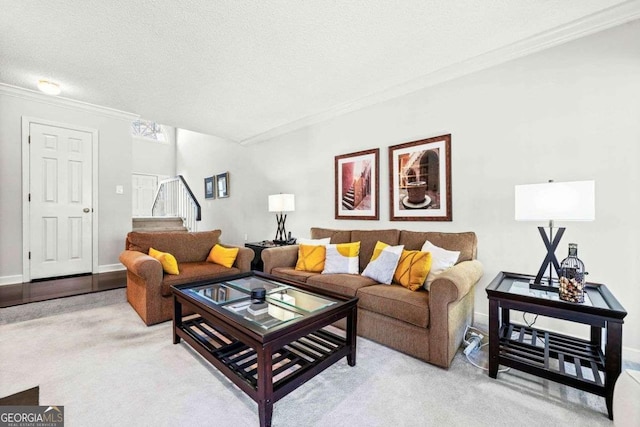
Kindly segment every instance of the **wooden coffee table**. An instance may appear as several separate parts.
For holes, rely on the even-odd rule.
[[[183,339],[221,372],[258,403],[260,426],[270,426],[274,403],[346,355],[349,366],[355,366],[356,356],[357,297],[350,298],[328,293],[320,294],[301,283],[285,280],[257,272],[252,272],[223,279],[176,286],[172,287],[174,302],[173,329],[173,343],[177,344]],[[251,288],[264,287],[267,292],[268,313],[256,316],[249,312]],[[346,317],[346,338],[329,331],[325,327]]]

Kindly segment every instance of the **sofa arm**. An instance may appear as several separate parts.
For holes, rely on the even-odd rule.
[[[220,243],[218,243],[222,246],[226,248],[238,248],[239,250],[235,261],[233,266],[237,268],[242,272],[247,272],[251,271],[251,263],[255,255],[253,250],[249,248],[232,245],[227,245]]]
[[[472,260],[459,263],[442,273],[431,283],[429,299],[430,329],[429,338],[430,342],[429,349],[431,363],[448,368],[463,339],[465,327],[473,322],[473,311],[475,296],[473,291],[476,284],[482,276],[483,272],[482,264],[476,260]]]
[[[298,245],[288,245],[265,249],[262,252],[261,256],[264,266],[263,271],[266,273],[271,274],[272,270],[277,267],[295,267],[298,256]]]
[[[140,277],[149,284],[155,284],[160,285],[163,278],[163,269],[160,262],[150,256],[138,251],[130,250],[125,250],[120,255],[119,259],[128,271]]]
[[[477,260],[470,260],[461,262],[440,274],[431,284],[430,289],[430,300],[446,304],[460,300],[466,296],[483,275],[483,265]]]

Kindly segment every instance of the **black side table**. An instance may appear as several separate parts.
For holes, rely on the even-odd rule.
[[[273,248],[275,247],[292,245],[292,243],[275,243],[272,241],[266,241],[255,242],[249,243],[245,243],[245,247],[249,248],[253,250],[255,254],[254,258],[251,263],[251,269],[258,271],[263,271],[264,266],[262,261],[261,254],[264,249]]]
[[[557,293],[529,290],[528,283],[534,276],[502,272],[486,288],[489,301],[489,376],[496,379],[499,365],[503,365],[605,397],[609,418],[613,420],[613,393],[615,383],[621,372],[622,356],[622,326],[627,313],[604,284],[586,283],[584,303],[572,303],[560,300]],[[548,317],[590,325],[590,340],[581,339],[510,322],[510,310],[537,314]],[[603,329],[607,335],[603,344]]]

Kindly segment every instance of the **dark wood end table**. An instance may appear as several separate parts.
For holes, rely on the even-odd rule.
[[[499,365],[503,365],[605,397],[609,418],[613,420],[613,410],[612,406],[614,385],[621,372],[622,328],[623,320],[627,313],[604,284],[587,283],[584,303],[572,303],[559,300],[557,293],[530,290],[527,285],[533,276],[514,273],[502,272],[486,288],[489,301],[489,376],[496,379]],[[510,310],[530,313],[590,325],[590,338],[586,340],[510,322]],[[603,329],[607,338],[603,343]]]
[[[257,271],[263,271],[264,269],[263,260],[262,262],[261,254],[264,249],[272,248],[282,246],[288,246],[292,243],[277,243],[270,241],[265,240],[265,241],[245,243],[245,247],[249,248],[253,250],[255,254],[254,258],[251,263],[251,269]]]

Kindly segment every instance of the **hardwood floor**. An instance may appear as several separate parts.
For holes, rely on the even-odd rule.
[[[65,297],[126,287],[126,270],[111,272],[92,275],[88,275],[18,284],[0,286],[0,308],[8,307],[33,302]]]

